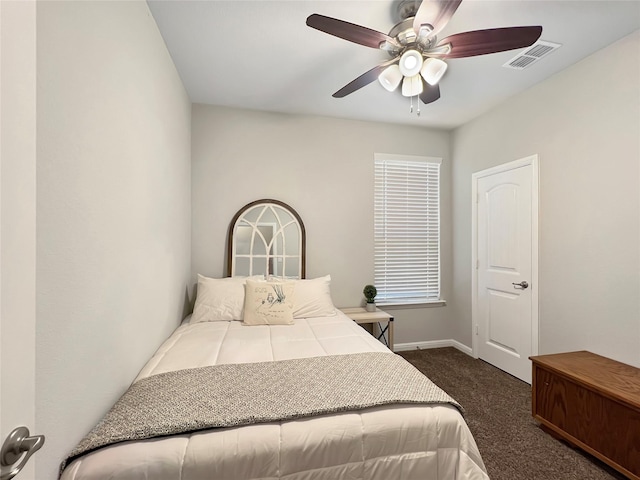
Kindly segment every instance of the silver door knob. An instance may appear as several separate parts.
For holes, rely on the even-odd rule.
[[[8,467],[13,465],[21,459],[19,463],[9,470],[0,474],[0,480],[9,480],[16,476],[22,469],[33,454],[42,447],[46,438],[42,435],[31,436],[27,427],[21,426],[13,430],[5,440],[0,451],[0,465],[4,467]]]
[[[529,286],[528,282],[524,281],[522,281],[518,283],[512,283],[513,287],[517,289],[523,289],[523,290],[529,287]]]

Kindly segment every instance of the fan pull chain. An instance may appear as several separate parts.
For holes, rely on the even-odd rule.
[[[416,102],[417,108],[416,113],[419,118],[421,112],[420,109],[420,101],[417,95],[416,98],[417,104]],[[411,96],[410,99],[410,113],[413,113],[414,109],[413,104],[413,96]]]

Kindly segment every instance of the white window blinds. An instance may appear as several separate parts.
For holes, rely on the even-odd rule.
[[[375,268],[375,285],[378,291],[376,302],[380,304],[399,304],[426,303],[440,300],[440,237],[439,178],[441,159],[437,158],[379,154],[375,154],[375,195],[374,204]]]

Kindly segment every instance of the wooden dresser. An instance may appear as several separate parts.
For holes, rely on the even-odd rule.
[[[640,480],[640,369],[585,351],[531,357],[533,367],[532,378],[532,407],[533,415],[546,431],[590,453],[631,479]]]

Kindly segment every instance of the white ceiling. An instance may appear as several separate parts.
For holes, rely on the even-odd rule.
[[[396,92],[389,93],[375,82],[339,100],[331,95],[350,81],[390,57],[385,52],[355,44],[307,27],[305,21],[310,14],[317,13],[354,23],[387,33],[395,23],[392,0],[301,0],[161,1],[149,0],[149,6],[192,102],[277,112],[318,115],[451,129],[463,124],[517,93],[527,89],[596,51],[640,28],[640,0],[590,0],[465,0],[438,38],[469,30],[512,26],[541,25],[543,29],[541,40],[562,44],[561,48],[524,70],[507,69],[501,66],[524,49],[468,58],[448,60],[449,68],[440,83],[441,98],[432,104],[422,105],[420,118],[409,112],[409,99]],[[616,88],[613,84],[602,88]]]

